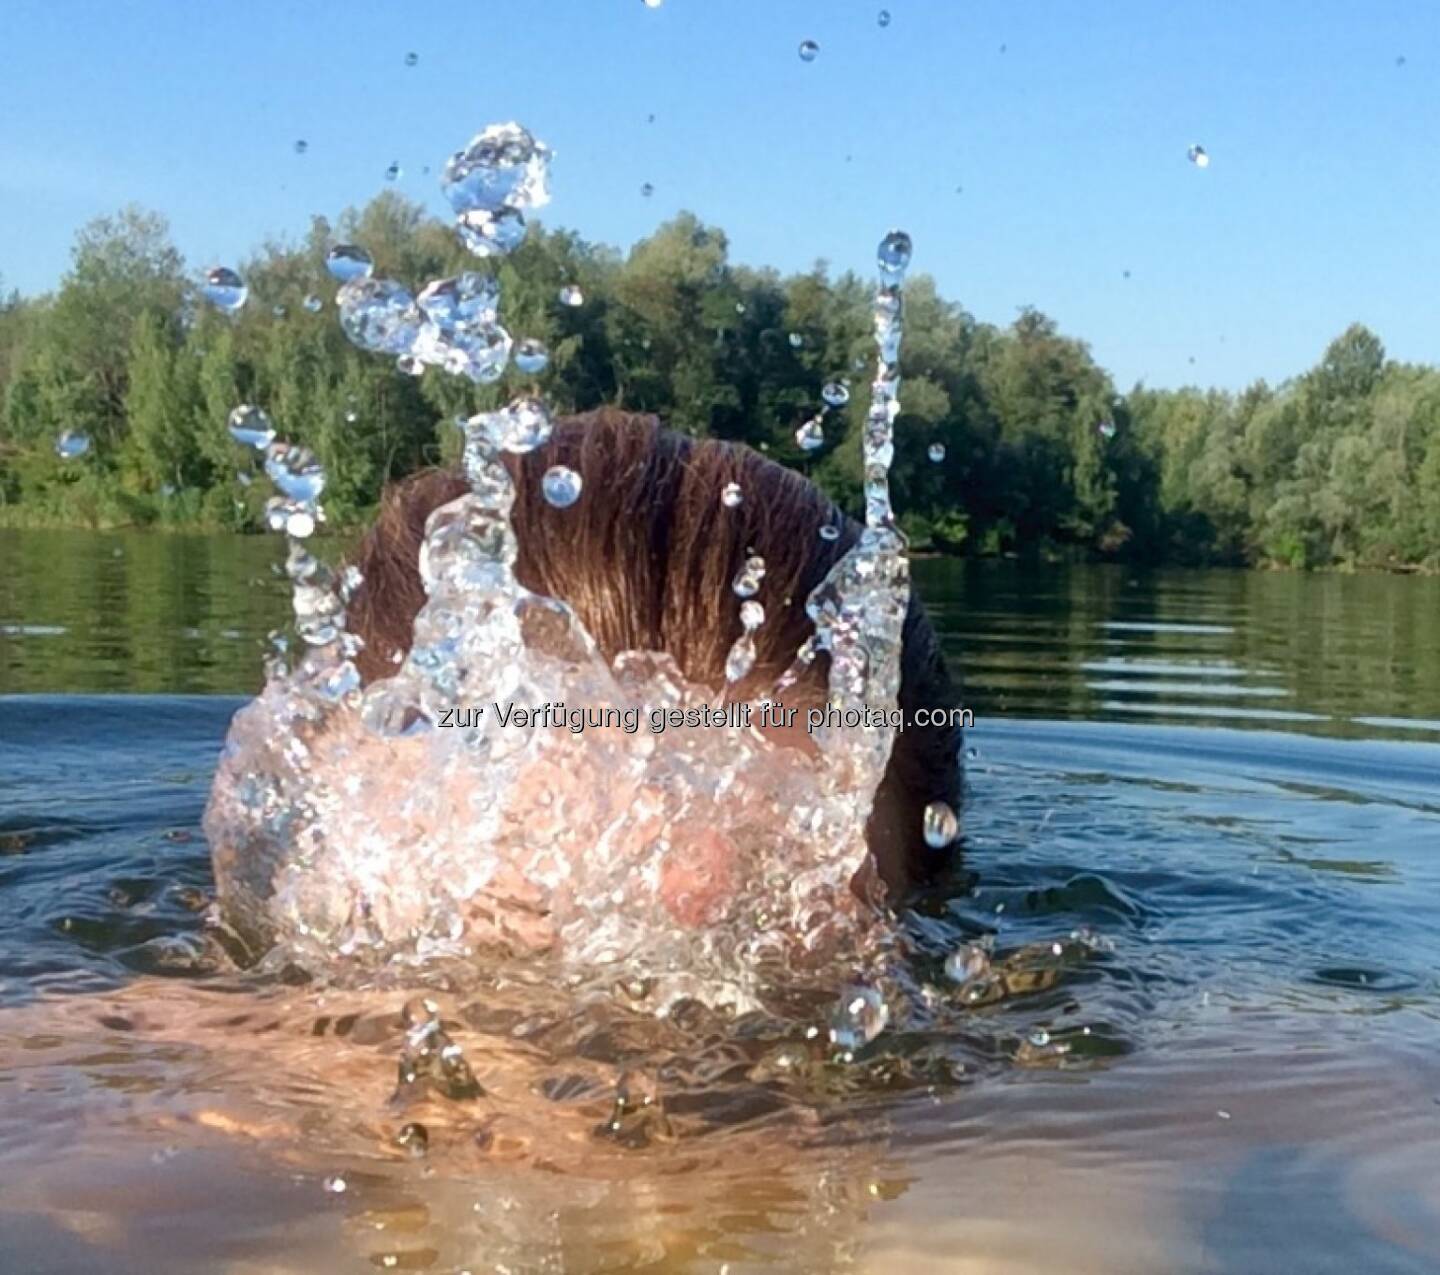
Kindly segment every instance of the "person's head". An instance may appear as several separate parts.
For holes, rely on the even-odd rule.
[[[731,698],[765,698],[814,629],[803,607],[807,597],[862,530],[802,476],[739,444],[689,438],[662,428],[656,418],[604,410],[559,421],[549,442],[526,455],[505,458],[517,486],[512,521],[518,542],[517,578],[527,589],[568,602],[607,659],[625,650],[665,651],[690,682],[721,690],[727,654],[742,628],[732,582],[748,555],[763,556],[766,621],[755,633],[756,663]],[[899,707],[905,715],[866,831],[880,874],[894,893],[930,877],[945,859],[922,840],[922,811],[932,800],[960,806],[959,731],[911,724],[917,709],[951,709],[959,702],[925,611],[912,595],[904,627]],[[357,555],[363,581],[348,609],[350,629],[365,642],[356,663],[366,684],[389,676],[412,641],[414,621],[426,598],[417,566],[427,518],[434,510],[469,491],[465,477],[457,471],[431,468],[390,487]],[[582,496],[573,506],[559,510],[542,499],[540,476],[559,463],[585,476]],[[827,663],[822,653],[783,701],[802,710],[825,701]],[[730,483],[742,493],[738,506],[721,502]],[[821,537],[822,526],[839,530],[834,540]]]

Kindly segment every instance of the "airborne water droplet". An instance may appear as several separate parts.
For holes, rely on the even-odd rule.
[[[260,449],[265,449],[274,441],[276,432],[272,422],[265,410],[252,405],[244,404],[233,409],[228,418],[227,427],[233,439],[238,443]]]
[[[344,1193],[348,1188],[348,1184],[345,1178],[339,1175],[332,1175],[326,1177],[323,1182],[324,1189],[328,1192],[336,1194]]]
[[[460,240],[471,253],[482,258],[507,255],[522,243],[526,234],[526,224],[522,213],[512,208],[503,208],[494,212],[483,209],[470,210],[457,216],[456,229]]]
[[[547,503],[557,508],[569,508],[579,499],[583,484],[579,474],[565,466],[557,465],[547,470],[542,479],[542,493]]]
[[[877,20],[878,24],[881,28],[885,28],[889,26],[891,22],[891,12],[883,9],[879,12]]]
[[[819,46],[817,42],[807,39],[800,44],[798,52],[801,60],[808,63],[814,61],[819,52]]]
[[[795,332],[791,332],[788,337],[789,344],[792,349],[800,349],[804,344],[804,339],[801,333]]]
[[[419,58],[416,52],[412,51],[405,54],[404,62],[407,67],[413,67],[418,64]]]
[[[455,277],[433,280],[418,295],[416,303],[430,321],[448,334],[457,330],[478,329],[494,325],[497,319],[500,300],[499,282],[494,276],[473,271],[466,271]]]
[[[216,267],[209,271],[202,286],[202,292],[206,299],[225,312],[232,313],[240,309],[248,298],[248,288],[238,273],[227,267]]]
[[[936,801],[928,804],[925,808],[923,818],[923,835],[927,845],[934,849],[942,849],[954,842],[959,830],[959,821],[955,812],[946,802]]]
[[[749,599],[759,592],[767,567],[762,556],[752,554],[747,560],[732,582],[733,592],[742,599]]]
[[[295,153],[301,155],[305,154],[308,149],[308,142],[304,139],[297,139],[294,143],[294,149]]]
[[[795,436],[796,445],[803,451],[810,452],[823,446],[825,441],[823,425],[820,416],[809,419],[797,429]]]
[[[821,394],[823,400],[829,407],[838,408],[846,406],[850,398],[850,390],[843,382],[833,381],[825,384],[822,389]]]
[[[385,170],[385,179],[392,183],[398,180],[402,173],[402,168],[398,160],[394,160]]]
[[[307,294],[302,304],[308,312],[315,313],[320,312],[323,308],[324,303],[322,298],[316,294]]]
[[[524,453],[535,449],[548,440],[552,433],[553,422],[545,403],[537,397],[520,397],[496,412],[476,414],[467,421],[467,431],[478,431],[491,446],[512,453]],[[576,496],[579,491],[577,475]]]
[[[927,455],[930,461],[937,464],[944,461],[946,454],[946,448],[944,443],[936,442],[931,444],[927,450]]]
[[[361,247],[351,244],[339,244],[332,247],[327,254],[325,264],[329,273],[342,284],[369,277],[373,271],[373,260],[370,254]]]
[[[277,488],[291,500],[308,503],[316,501],[324,489],[326,479],[325,471],[311,450],[303,446],[290,443],[278,443],[270,445],[265,462],[266,473]]]
[[[545,369],[549,361],[549,352],[543,342],[533,338],[521,341],[515,349],[514,360],[520,371],[530,375],[538,374]]]
[[[732,509],[741,505],[743,501],[743,493],[740,485],[732,481],[724,487],[721,494],[721,503],[723,507]]]
[[[765,614],[763,604],[751,599],[743,602],[740,609],[740,617],[743,628],[748,632],[752,631],[760,627],[764,622]]]
[[[447,161],[441,180],[442,191],[457,214],[479,211],[496,213],[503,209],[518,210],[542,206],[549,202],[548,175],[551,151],[517,123],[490,125],[473,138],[465,149],[456,153]]]
[[[422,313],[410,293],[394,281],[359,276],[343,286],[337,295],[341,326],[351,341],[362,349],[399,356],[411,352],[423,322]]]
[[[559,290],[558,298],[561,303],[569,307],[577,307],[583,304],[584,300],[583,292],[579,286],[571,284],[563,287]]]
[[[836,526],[832,524],[825,524],[820,527],[818,533],[821,539],[831,543],[839,539],[840,533],[840,529]]]
[[[647,182],[641,185],[640,192],[643,197],[650,198],[654,192],[654,188],[653,184]]]
[[[913,247],[910,235],[904,231],[892,230],[882,240],[877,251],[877,260],[882,277],[888,282],[897,283],[910,264]]]
[[[1195,166],[1201,168],[1208,168],[1211,159],[1204,147],[1198,144],[1191,144],[1187,150],[1187,158]]]
[[[1099,433],[1106,439],[1111,439],[1117,434],[1117,427],[1114,421],[1110,419],[1106,419],[1099,424],[1097,428]]]
[[[61,459],[68,460],[75,459],[85,454],[90,448],[90,438],[82,432],[74,430],[65,430],[57,438],[55,444],[56,453]]]

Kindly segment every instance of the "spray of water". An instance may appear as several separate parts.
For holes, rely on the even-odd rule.
[[[331,977],[387,978],[422,966],[472,970],[484,959],[539,963],[576,986],[623,977],[660,1007],[682,996],[749,1006],[768,984],[861,965],[875,955],[873,913],[849,888],[868,853],[863,830],[894,739],[888,730],[821,730],[815,755],[777,746],[752,729],[654,728],[654,715],[712,706],[713,690],[687,682],[667,654],[632,650],[608,662],[565,602],[529,592],[515,579],[514,489],[503,456],[541,447],[552,431],[546,404],[530,396],[463,422],[467,493],[430,516],[419,565],[427,599],[416,620],[412,647],[391,676],[362,689],[344,609],[359,579],[323,566],[303,543],[323,518],[324,472],[308,450],[282,442],[258,408],[238,408],[230,427],[237,440],[263,449],[276,494],[269,525],[288,534],[300,659],[273,659],[264,693],[236,716],[206,817],[223,915],[282,960]],[[830,655],[829,702],[838,708],[893,709],[898,695],[900,637],[909,591],[904,539],[896,529],[888,495],[908,236],[894,231],[882,241],[875,323],[879,360],[864,436],[867,529],[805,603],[816,630],[773,693],[778,698],[821,649]],[[431,283],[415,296],[401,284],[357,271],[339,290],[344,331],[360,347],[485,383],[500,377],[513,343],[499,322],[499,281],[478,271]],[[463,242],[471,243],[478,220],[514,218],[547,199],[549,151],[516,124],[489,127],[447,165],[444,182]],[[735,566],[743,630],[726,663],[729,688],[749,675],[766,604],[763,561],[753,556]],[[831,1034],[848,1047],[872,1038],[887,1018],[869,990],[850,988]],[[585,707],[594,725],[579,734],[534,708],[551,703]],[[826,386],[826,407],[844,405],[848,389]]]

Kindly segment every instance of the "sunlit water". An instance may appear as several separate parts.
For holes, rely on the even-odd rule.
[[[1440,650],[1437,582],[915,563],[915,580],[964,666],[979,725],[970,738],[965,872],[910,919],[915,982],[954,999],[941,962],[959,943],[993,933],[1003,981],[939,1032],[889,1031],[848,1065],[833,1066],[804,1034],[758,1016],[734,1021],[697,1009],[663,1025],[616,1006],[582,1013],[553,990],[511,980],[439,1006],[484,1092],[474,1097],[397,1084],[403,996],[347,995],[237,973],[202,924],[213,881],[198,821],[229,716],[258,685],[263,640],[289,607],[271,539],[0,533],[0,1166],[0,1271],[557,1270],[1430,1271],[1440,1262],[1440,938]]]

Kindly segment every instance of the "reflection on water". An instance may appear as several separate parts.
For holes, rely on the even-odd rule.
[[[0,699],[0,1252],[25,1271],[633,1270],[1208,1271],[1432,1271],[1440,1261],[1440,937],[1440,752],[1422,725],[1440,720],[1433,581],[1167,574],[1133,583],[1121,572],[919,563],[921,588],[966,661],[977,717],[966,824],[967,870],[906,920],[919,1011],[841,1068],[828,1064],[804,1032],[809,1010],[728,1022],[698,1010],[659,1025],[617,1007],[601,1014],[509,977],[461,1002],[436,994],[483,1094],[397,1087],[401,997],[329,992],[236,973],[202,921],[212,884],[198,820],[224,726],[240,699],[171,691],[249,691],[285,595],[245,586],[268,575],[272,546],[247,540],[12,537],[0,575],[0,672],[5,690],[48,692]],[[943,972],[945,953],[988,937],[1005,975],[1001,989],[967,1000]],[[1306,720],[1237,718],[1241,732],[1176,710],[1268,710],[1278,704]],[[625,1073],[632,1093],[659,1092],[660,1118],[615,1109]],[[94,696],[74,692],[144,686],[150,695]]]
[[[1136,572],[1119,567],[1044,567],[931,559],[913,564],[917,585],[965,672],[970,705],[980,716],[1193,722],[1279,728],[1341,737],[1440,739],[1440,578],[1193,571]],[[280,552],[268,537],[0,531],[0,692],[152,691],[251,694],[258,688],[264,636],[289,618],[289,593],[277,571]]]

